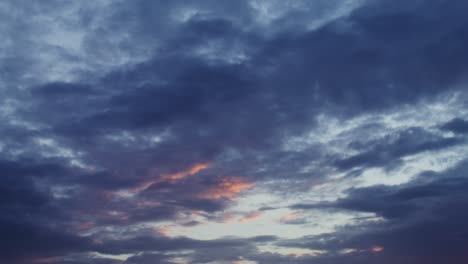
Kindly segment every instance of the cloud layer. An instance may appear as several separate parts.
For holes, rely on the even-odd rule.
[[[246,1],[119,1],[67,2],[48,0],[34,3],[27,1],[5,1],[0,4],[0,31],[5,40],[0,45],[0,151],[0,234],[0,262],[15,264],[44,263],[73,264],[230,263],[362,263],[466,263],[467,199],[465,190],[468,184],[466,151],[468,126],[467,75],[468,19],[464,12],[468,7],[464,1],[386,1],[380,0]]]

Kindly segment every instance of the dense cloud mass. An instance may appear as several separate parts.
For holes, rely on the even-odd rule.
[[[0,2],[0,31],[4,39],[0,45],[0,230],[0,263],[17,264],[55,263],[60,264],[182,264],[211,263],[244,264],[309,263],[326,264],[343,263],[460,264],[468,262],[468,174],[467,138],[468,132],[468,32],[467,1],[458,0],[296,0],[108,1],[5,1]]]

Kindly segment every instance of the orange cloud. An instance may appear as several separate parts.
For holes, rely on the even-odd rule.
[[[236,198],[240,192],[246,189],[253,187],[254,183],[249,183],[238,177],[229,177],[231,178],[226,178],[219,182],[218,185],[212,188],[205,193],[199,195],[199,197],[209,199],[217,200],[222,198],[232,200]]]
[[[371,251],[374,252],[382,252],[384,249],[384,247],[379,246],[375,246],[371,248]]]
[[[297,211],[293,212],[287,214],[283,216],[279,219],[280,221],[281,222],[282,222],[298,219],[302,213],[303,212]]]
[[[153,232],[154,232],[165,237],[169,237],[170,235],[171,227],[167,225],[163,225],[165,226],[158,227],[154,227],[152,228]]]
[[[248,222],[256,219],[262,216],[264,214],[261,212],[252,212],[248,214],[238,220],[238,222],[244,223],[242,222]]]
[[[207,168],[210,165],[207,163],[200,163],[194,165],[188,169],[188,170],[172,174],[163,174],[162,177],[157,179],[146,182],[135,188],[130,191],[133,193],[137,193],[147,189],[152,186],[161,182],[169,181],[174,180],[178,180],[186,177],[192,175],[196,174],[202,170]]]
[[[167,174],[163,175],[163,180],[176,180],[184,178],[190,175],[193,175],[197,173],[202,170],[207,168],[209,164],[207,163],[203,163],[201,164],[196,164],[189,169],[185,171],[173,174]]]

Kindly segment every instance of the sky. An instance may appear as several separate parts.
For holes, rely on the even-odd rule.
[[[144,0],[40,0],[0,0],[0,168],[0,262],[11,264],[248,264],[459,264],[468,263],[468,15],[468,1],[459,0]]]

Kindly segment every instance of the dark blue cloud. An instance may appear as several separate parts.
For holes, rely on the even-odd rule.
[[[386,220],[364,226],[339,228],[336,233],[288,240],[271,236],[201,240],[185,237],[166,237],[148,234],[144,224],[159,222],[177,222],[182,215],[197,211],[201,219],[182,221],[184,228],[194,227],[228,209],[236,201],[234,196],[208,196],[213,190],[226,191],[233,183],[222,181],[236,176],[245,183],[263,185],[271,195],[292,196],[309,195],[310,185],[327,181],[338,172],[354,175],[371,168],[391,169],[405,166],[406,159],[419,155],[430,156],[457,150],[466,145],[466,90],[468,29],[467,3],[463,1],[363,1],[359,7],[345,12],[347,1],[298,1],[296,6],[273,1],[137,1],[65,3],[58,1],[5,1],[0,10],[1,33],[4,37],[0,59],[0,177],[0,234],[0,262],[29,263],[48,260],[60,263],[174,263],[173,257],[186,257],[193,263],[251,260],[263,263],[466,263],[466,190],[465,162],[445,171],[423,173],[409,183],[392,186],[382,185],[350,189],[337,201],[292,205],[290,209],[339,210],[374,214]],[[393,126],[375,119],[411,107],[416,112],[433,103],[443,104],[456,97],[459,108],[441,117],[429,116],[417,124]],[[368,128],[360,125],[348,135],[321,135],[324,117],[343,123],[360,118],[366,120]],[[256,245],[267,245],[327,250],[320,256],[291,256],[258,251]],[[208,169],[172,179],[166,176],[183,172],[200,163],[209,164]],[[107,254],[133,254],[125,261],[94,258],[92,252]],[[340,137],[344,153],[335,153],[336,142],[321,140],[328,136]],[[353,254],[341,254],[340,249],[367,249]],[[281,206],[269,205],[259,209],[266,213]],[[378,254],[367,250],[381,245],[385,250]],[[289,221],[298,224],[311,223],[310,218]],[[299,137],[304,144],[289,144]]]
[[[458,134],[464,134],[468,132],[468,122],[465,120],[460,118],[456,118],[448,122],[442,126],[440,127],[444,130],[451,131]]]
[[[465,191],[467,183],[466,171],[466,162],[462,162],[458,166],[440,173],[428,172],[420,175],[410,183],[394,186],[375,186],[363,188],[351,189],[348,196],[335,202],[327,204],[297,204],[294,208],[319,210],[329,208],[373,213],[384,218],[383,222],[372,224],[362,230],[362,226],[354,227],[343,227],[343,230],[336,233],[315,237],[311,237],[284,242],[285,246],[302,247],[337,251],[348,248],[355,249],[369,249],[376,246],[384,247],[383,255],[377,256],[371,252],[365,253],[364,256],[348,255],[349,259],[360,259],[365,263],[376,261],[380,263],[391,263],[395,261],[402,261],[402,263],[425,263],[441,263],[448,259],[455,263],[462,263],[467,259],[462,246],[467,242],[464,235],[468,229],[465,220],[467,216],[462,208],[466,206]],[[338,256],[336,262],[343,257]]]
[[[365,150],[356,155],[335,161],[335,166],[341,170],[345,170],[357,167],[391,167],[400,162],[403,157],[429,151],[434,151],[458,145],[464,141],[464,139],[455,137],[442,137],[431,133],[420,128],[410,128],[400,132],[396,135],[389,135],[373,142],[351,142],[350,145],[357,149],[363,149]],[[367,149],[369,145],[372,149]]]

